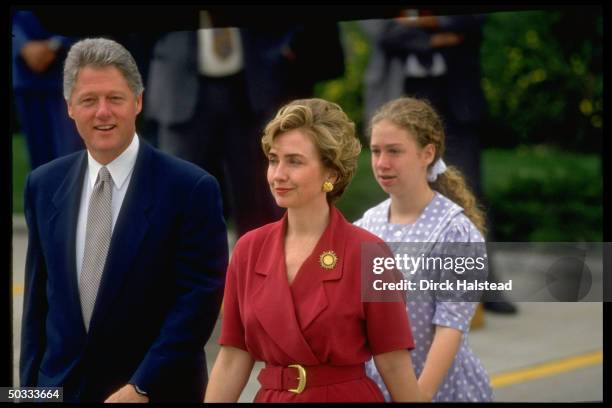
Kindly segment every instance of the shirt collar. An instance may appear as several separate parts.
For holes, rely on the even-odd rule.
[[[135,164],[139,146],[139,138],[137,134],[135,134],[129,146],[116,158],[111,162],[106,165],[114,184],[117,189],[121,189],[132,170]],[[103,165],[96,161],[88,150],[88,161],[89,181],[90,187],[93,188],[99,171]]]

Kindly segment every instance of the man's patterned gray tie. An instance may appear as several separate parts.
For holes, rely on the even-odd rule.
[[[112,181],[110,173],[106,167],[101,167],[89,201],[84,256],[79,284],[80,298],[84,323],[87,331],[89,330],[89,325],[106,260],[111,238],[112,226]]]

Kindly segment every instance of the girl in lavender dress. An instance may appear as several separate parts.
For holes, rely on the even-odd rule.
[[[413,98],[400,98],[386,104],[380,108],[371,121],[371,156],[373,172],[377,181],[390,198],[370,209],[355,224],[377,235],[387,242],[428,243],[435,245],[454,242],[483,243],[485,230],[484,216],[478,208],[474,196],[466,186],[463,176],[456,168],[446,166],[442,160],[445,136],[441,119],[429,103]],[[467,336],[477,302],[441,301],[432,296],[425,302],[408,294],[407,307],[416,348],[411,352],[421,394],[431,401],[492,401],[493,397],[488,376],[479,360],[469,347]],[[375,366],[370,362],[367,367],[367,373],[380,386],[389,401],[389,396]]]

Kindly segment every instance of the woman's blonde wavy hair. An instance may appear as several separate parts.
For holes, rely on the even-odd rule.
[[[358,157],[361,150],[361,144],[355,134],[355,125],[337,104],[321,99],[314,98],[295,100],[282,107],[278,112],[275,118],[269,122],[265,128],[261,143],[264,152],[267,156],[277,135],[296,129],[300,129],[310,136],[320,155],[324,167],[334,170],[338,176],[332,191],[327,193],[327,200],[330,204],[340,198],[356,172]]]
[[[439,158],[443,157],[445,149],[445,134],[442,120],[431,104],[426,100],[409,97],[403,97],[391,101],[379,108],[371,119],[370,128],[370,134],[373,126],[377,123],[386,120],[406,130],[414,136],[421,149],[431,143],[435,148],[435,156],[429,168],[433,166]],[[475,197],[466,184],[464,176],[455,166],[448,166],[447,170],[439,175],[435,181],[429,183],[432,189],[437,191],[455,202],[463,208],[466,215],[484,236],[486,232],[486,223],[484,214]]]

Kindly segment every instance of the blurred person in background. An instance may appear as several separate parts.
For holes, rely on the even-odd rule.
[[[238,237],[252,229],[277,219],[283,214],[275,204],[264,182],[265,160],[258,146],[258,137],[265,124],[282,104],[296,98],[310,97],[317,81],[341,75],[344,69],[344,58],[337,23],[323,23],[316,26],[278,24],[273,27],[253,26],[239,28],[218,26],[218,21],[224,17],[202,10],[199,16],[200,30],[172,32],[162,35],[155,45],[149,73],[144,113],[146,118],[156,124],[158,141],[161,149],[198,165],[211,173],[219,180],[223,192],[225,215],[232,219]]]
[[[30,168],[34,169],[56,158],[82,149],[84,146],[73,121],[69,118],[62,92],[62,70],[67,51],[76,39],[51,33],[44,28],[35,14],[29,11],[16,11],[12,18],[12,71],[13,93],[20,129],[25,137],[30,159]]]

